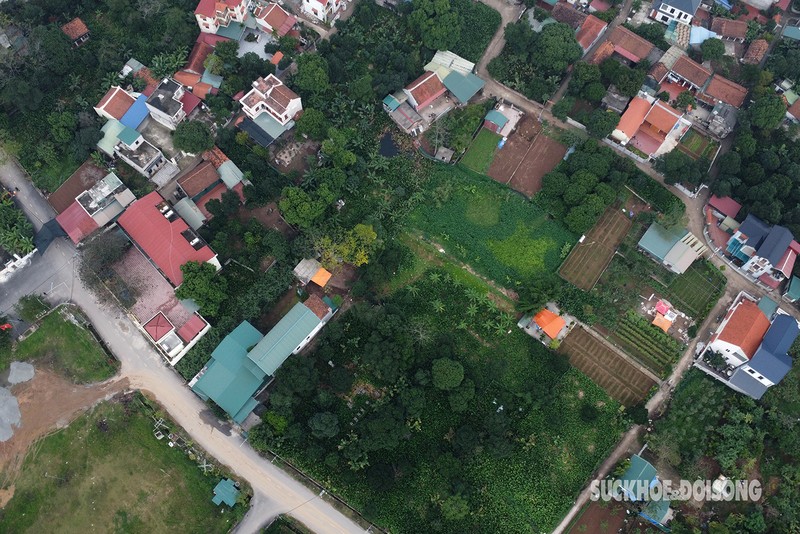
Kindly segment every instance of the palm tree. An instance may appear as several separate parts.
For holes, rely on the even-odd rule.
[[[67,85],[70,92],[75,93],[81,89],[82,85],[82,79],[80,75],[75,73],[72,73],[68,75],[67,81]]]
[[[416,286],[412,285],[408,285],[405,289],[409,292],[408,293],[415,297],[419,294],[419,290]]]
[[[478,312],[478,306],[474,303],[470,303],[467,307],[465,311],[468,316],[470,317],[474,317]]]
[[[444,311],[445,307],[442,301],[438,299],[435,299],[431,304],[433,308],[436,313],[441,313]]]
[[[437,283],[440,281],[441,277],[440,273],[435,272],[431,272],[428,276],[429,280],[432,282]]]
[[[117,85],[120,81],[117,72],[108,72],[103,75],[101,82],[101,86],[103,90],[107,90],[113,86]]]
[[[93,164],[99,167],[105,167],[106,163],[105,156],[98,151],[91,152],[90,158]]]

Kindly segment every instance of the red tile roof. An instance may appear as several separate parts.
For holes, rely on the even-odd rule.
[[[764,57],[769,47],[769,43],[763,39],[757,39],[750,44],[742,60],[743,63],[750,64],[759,64]]]
[[[574,30],[579,29],[586,19],[587,15],[577,10],[568,4],[567,3],[559,2],[554,5],[551,12],[551,16],[557,21],[568,25]]]
[[[696,62],[685,56],[681,56],[675,63],[672,68],[672,72],[687,80],[696,86],[701,88],[704,87],[709,78],[711,77],[712,73]]]
[[[592,64],[597,64],[602,63],[606,59],[611,56],[614,52],[614,45],[607,39],[601,42],[589,61]]]
[[[645,117],[650,109],[650,105],[648,101],[639,97],[634,97],[629,104],[628,107],[621,117],[616,129],[624,133],[626,137],[631,138],[635,135],[643,122]]]
[[[582,24],[576,35],[576,39],[578,43],[583,49],[584,51],[588,50],[605,30],[607,26],[605,22],[592,15],[589,15]]]
[[[232,39],[225,37],[220,35],[208,33],[201,32],[198,36],[196,42],[204,42],[214,47],[220,42],[228,41]]]
[[[212,186],[220,180],[220,176],[215,167],[210,161],[204,161],[179,178],[178,183],[189,197],[194,197]]]
[[[774,278],[770,275],[768,273],[764,273],[757,279],[761,282],[767,286],[773,289],[777,288],[780,284],[781,281]]]
[[[735,218],[741,208],[741,204],[730,197],[717,197],[716,195],[712,195],[709,201],[709,205],[716,210],[726,216],[733,218]]]
[[[664,79],[669,72],[669,69],[662,63],[658,61],[651,69],[649,73],[655,80],[659,83]]]
[[[427,72],[407,86],[406,89],[412,96],[416,102],[418,107],[424,107],[434,99],[443,94],[446,90],[442,83],[435,72]]]
[[[215,17],[217,11],[222,11],[223,9],[232,8],[237,6],[245,0],[200,0],[200,1],[194,13],[197,14],[208,17]]]
[[[316,315],[320,319],[324,319],[330,310],[329,306],[317,295],[311,295],[303,304]]]
[[[714,75],[704,92],[706,95],[735,107],[739,108],[744,102],[748,93],[747,89],[719,75]]]
[[[733,312],[729,312],[728,322],[720,333],[716,334],[712,339],[724,341],[739,347],[748,358],[752,358],[771,324],[765,314],[758,308],[757,304],[749,300],[742,300]]]
[[[775,267],[779,271],[784,274],[787,278],[791,276],[797,258],[797,254],[792,248],[788,248],[781,259]]]
[[[658,100],[657,100],[645,118],[645,122],[650,124],[660,131],[666,133],[670,132],[682,114],[668,105]]]
[[[711,31],[723,37],[726,37],[732,39],[739,39],[744,40],[747,32],[747,22],[742,20],[736,20],[717,17],[712,19]]]
[[[198,40],[195,44],[189,56],[184,70],[193,73],[202,75],[205,69],[204,64],[205,60],[213,53],[214,47],[208,43]]]
[[[213,216],[207,207],[208,203],[212,200],[221,200],[223,194],[229,190],[223,182],[197,200],[196,205],[207,221],[214,217]],[[238,194],[242,203],[246,202],[245,201],[243,190],[244,185],[239,181],[231,190]]]
[[[609,35],[607,41],[614,45],[614,50],[621,55],[636,62],[647,57],[652,52],[655,47],[653,44],[629,30],[621,26],[617,26]]]
[[[119,225],[175,286],[182,284],[183,275],[179,267],[189,261],[206,262],[215,257],[214,252],[206,245],[196,251],[181,233],[190,228],[180,216],[171,221],[164,217],[159,210],[158,206],[166,201],[155,191],[130,204],[118,220]]]
[[[192,87],[198,83],[201,79],[201,75],[196,73],[189,72],[185,70],[182,70],[175,73],[173,77],[174,80],[187,87]]]
[[[215,145],[212,148],[202,154],[203,159],[213,164],[214,168],[219,168],[224,162],[229,160],[229,159],[220,148]]]
[[[177,334],[184,342],[188,343],[198,335],[208,324],[199,316],[195,314],[178,330]]]
[[[153,318],[144,325],[144,329],[153,340],[157,342],[172,331],[174,327],[162,312],[158,312]]]
[[[135,99],[119,86],[112,86],[97,105],[96,108],[101,110],[107,113],[119,121],[135,102]]]
[[[278,52],[275,52],[270,60],[270,63],[277,66],[280,62],[283,59],[284,55],[281,51],[276,51]]]
[[[87,34],[89,30],[85,23],[81,19],[76,17],[66,24],[61,27],[62,32],[66,34],[70,39],[74,41]]]
[[[297,22],[296,18],[288,13],[275,3],[271,3],[266,6],[260,6],[254,12],[254,16],[258,19],[262,20],[279,36],[285,36]]]
[[[791,116],[798,120],[800,120],[800,99],[799,99],[795,101],[795,103],[790,106],[787,111]]]
[[[181,99],[182,107],[187,116],[195,109],[197,108],[201,101],[199,97],[188,91],[184,91],[184,93]]]
[[[70,206],[56,217],[57,221],[75,244],[77,244],[94,231],[98,229],[99,225],[96,222],[76,200]]]

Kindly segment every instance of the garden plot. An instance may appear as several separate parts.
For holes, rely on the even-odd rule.
[[[710,310],[719,299],[724,291],[726,283],[726,278],[713,264],[707,261],[695,261],[687,271],[676,277],[668,286],[665,292],[677,307],[692,315],[699,325]]]
[[[498,144],[502,137],[482,127],[478,134],[461,160],[460,163],[470,169],[481,174],[486,174],[496,154]]]
[[[627,406],[634,405],[645,400],[650,389],[656,385],[656,381],[628,360],[615,348],[600,338],[590,333],[583,327],[573,329],[560,346],[559,351],[568,356],[570,363],[584,373],[611,396]]]
[[[688,155],[693,159],[698,159],[702,157],[712,160],[720,144],[702,135],[695,130],[690,128],[681,139],[678,145],[678,149]]]
[[[488,175],[495,180],[506,185],[530,198],[541,189],[542,177],[553,169],[563,158],[568,148],[557,141],[543,134],[541,126],[534,118],[527,116],[520,121],[515,132],[508,139],[504,147],[497,153],[488,170]]]
[[[560,276],[577,287],[587,291],[593,288],[612,259],[618,247],[631,227],[631,220],[619,208],[609,207],[591,230],[587,234],[582,242],[575,246],[559,270]]]

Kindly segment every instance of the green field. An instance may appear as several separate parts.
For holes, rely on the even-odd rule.
[[[443,165],[436,165],[428,186],[431,199],[412,214],[410,224],[421,231],[425,237],[444,248],[450,254],[506,288],[543,272],[554,272],[562,261],[561,252],[565,244],[574,242],[576,237],[559,223],[548,218],[543,210],[502,185],[486,178],[480,177],[465,169]]]
[[[64,307],[52,312],[43,319],[35,332],[19,343],[13,353],[5,353],[0,360],[0,369],[5,369],[12,360],[27,361],[34,363],[43,363],[51,367],[60,374],[76,383],[87,383],[101,381],[109,378],[115,374],[117,369],[117,362],[107,354],[89,331],[67,319],[64,314],[71,313],[81,322],[82,317],[72,308]]]
[[[326,330],[313,359],[321,383],[308,385],[312,391],[328,390],[332,367],[351,366],[364,390],[391,393],[376,402],[365,395],[352,395],[350,404],[338,396],[329,397],[324,408],[337,416],[340,433],[330,440],[292,431],[284,432],[282,438],[271,441],[272,430],[253,429],[251,439],[264,440],[340,495],[379,526],[392,532],[430,532],[431,521],[439,522],[442,532],[541,532],[551,530],[571,506],[577,494],[627,426],[616,401],[561,357],[516,327],[516,317],[497,308],[492,299],[440,269],[427,271],[376,307],[357,305]],[[463,364],[465,382],[451,394],[430,384],[430,362],[445,356]],[[288,418],[289,428],[307,422],[319,409],[318,404],[300,405],[289,414],[276,403],[269,407]],[[392,374],[393,361],[403,369],[399,375],[375,376],[376,367]],[[399,416],[406,427],[399,433],[385,422]],[[351,469],[350,464],[369,460],[365,467]],[[412,343],[413,363],[408,361],[408,343]],[[379,357],[393,347],[388,361]],[[363,355],[352,365],[353,353]],[[282,368],[287,375],[304,376]]]
[[[664,377],[671,368],[672,364],[680,358],[683,348],[675,339],[653,325],[649,321],[633,312],[629,312],[620,322],[613,335],[613,340],[632,356],[659,376]]]
[[[232,512],[224,506],[218,508],[210,501],[219,476],[205,476],[196,463],[177,447],[169,448],[166,438],[160,441],[153,436],[153,420],[133,395],[122,402],[107,402],[36,444],[27,457],[14,483],[14,497],[0,513],[2,532],[107,532],[126,533],[179,532],[205,534],[227,532],[243,513],[241,504]]]
[[[677,308],[693,316],[698,324],[704,319],[710,310],[719,299],[724,291],[726,280],[725,276],[712,264],[708,261],[698,260],[684,273],[675,277],[668,286],[666,291],[668,298],[670,298]]]
[[[700,133],[693,129],[689,129],[685,135],[681,138],[680,143],[694,158],[704,157],[711,160],[719,147],[719,143],[701,135]]]
[[[501,138],[501,136],[485,128],[482,128],[463,157],[461,158],[460,163],[472,170],[481,174],[486,174],[497,150],[497,145]]]

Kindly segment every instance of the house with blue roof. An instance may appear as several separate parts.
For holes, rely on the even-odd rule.
[[[136,131],[142,123],[149,115],[149,111],[146,104],[147,96],[142,94],[138,96],[133,104],[125,113],[120,120],[123,125]]]
[[[663,495],[663,491],[651,492],[654,488],[660,484],[655,467],[636,453],[630,457],[630,465],[622,475],[614,481],[614,495],[629,501],[645,503],[639,512],[640,516],[661,529],[673,517],[669,499]],[[652,499],[650,493],[654,494]]]
[[[789,230],[780,225],[770,226],[750,213],[727,243],[726,251],[735,262],[741,264],[741,269],[759,285],[769,290],[775,289],[787,278],[791,276],[800,247]]]
[[[337,308],[329,298],[312,295],[304,302],[297,303],[265,336],[245,320],[221,341],[203,368],[189,383],[190,388],[204,400],[211,400],[225,411],[234,422],[242,425],[258,404],[257,397],[272,380],[274,374],[287,358],[303,349],[332,317]]]

